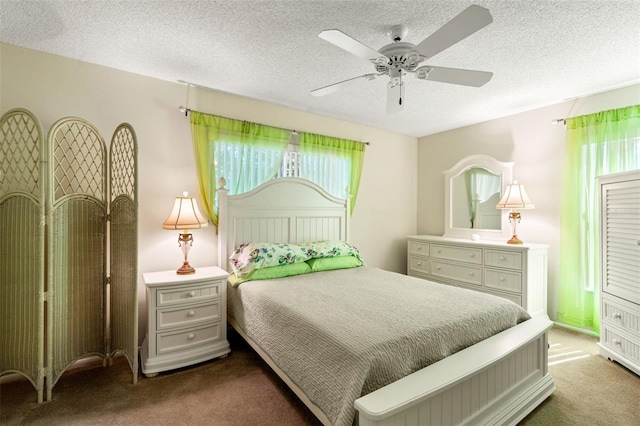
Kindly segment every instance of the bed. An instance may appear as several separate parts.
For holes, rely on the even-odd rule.
[[[529,317],[514,309],[515,304],[463,290],[365,266],[245,283],[235,286],[230,283],[227,291],[229,322],[324,424],[347,425],[353,422],[362,425],[516,424],[554,391],[555,385],[547,369],[547,331],[551,324],[547,319]],[[219,266],[229,268],[228,259],[240,244],[250,242],[300,244],[316,240],[349,241],[349,202],[328,195],[311,182],[295,178],[275,179],[246,194],[228,196],[222,179],[219,188]],[[422,290],[441,299],[429,309],[403,307],[400,315],[398,309],[381,309],[377,304],[387,294],[419,294]],[[410,319],[426,325],[420,314],[440,319],[447,310],[456,312],[456,321],[443,326],[438,319],[431,325],[406,333],[401,329]],[[471,302],[461,300],[471,294],[508,313],[495,324]],[[370,282],[381,279],[385,284],[351,308],[346,300],[349,292],[359,289],[365,294]],[[472,341],[452,342],[462,328],[482,331]],[[411,361],[409,354],[426,352],[435,347],[443,347],[443,354],[430,354],[417,362]],[[459,309],[447,309],[447,300],[460,301]],[[294,299],[295,293],[305,294],[306,304]],[[388,365],[399,366],[399,371],[387,372]],[[341,335],[342,340],[333,347],[334,335]],[[436,339],[435,343],[424,343],[430,334]],[[373,336],[373,340],[360,340],[361,336]],[[380,372],[371,378],[369,371]],[[280,312],[281,304],[288,310]]]

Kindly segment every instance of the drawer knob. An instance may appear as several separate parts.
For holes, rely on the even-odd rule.
[[[193,317],[195,314],[196,313],[192,310],[190,310],[187,315],[190,317]]]
[[[505,280],[505,278],[501,276],[499,277],[499,281],[504,282]]]
[[[418,246],[417,249],[417,251],[422,251],[422,247],[420,246]]]
[[[613,316],[614,319],[619,320],[622,318],[621,314],[619,313],[614,313]]]
[[[503,261],[506,260],[505,256],[501,255],[500,255],[499,259]]]
[[[476,274],[473,272],[469,272],[469,276],[473,276]]]
[[[474,256],[475,258],[475,253],[470,253],[469,257],[473,258]]]
[[[438,265],[437,267],[436,265],[436,269],[439,270],[442,268]]]
[[[422,266],[422,262],[420,261],[418,261],[417,264],[418,266]]]
[[[193,340],[195,337],[195,333],[190,333],[189,335],[188,333],[187,339],[189,340]]]
[[[623,345],[622,344],[622,342],[620,340],[616,339],[613,341],[614,345],[619,346]]]
[[[191,291],[187,293],[188,298],[189,297],[193,297],[195,296],[195,292],[193,291]]]

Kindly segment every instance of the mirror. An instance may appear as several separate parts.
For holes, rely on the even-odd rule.
[[[445,237],[471,238],[475,234],[481,239],[508,239],[510,230],[506,218],[506,212],[496,208],[506,184],[511,183],[513,163],[507,162],[501,162],[489,156],[483,155],[473,155],[463,159],[450,169],[443,172],[445,176]]]

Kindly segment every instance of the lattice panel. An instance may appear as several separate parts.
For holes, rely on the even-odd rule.
[[[122,124],[115,131],[110,145],[111,155],[111,202],[121,195],[125,195],[134,200],[136,196],[135,192],[136,158],[136,150],[135,135],[133,129],[127,124]]]
[[[68,118],[59,121],[52,128],[49,135],[49,141],[52,160],[50,165],[52,178],[53,203],[66,195],[77,194],[88,194],[104,202],[106,169],[105,154],[105,145],[98,131],[89,123],[81,119],[73,118]]]
[[[138,329],[137,322],[138,316],[137,277],[137,166],[136,162],[137,152],[137,145],[135,133],[132,127],[124,122],[114,131],[110,146],[110,183],[111,187],[110,226],[110,296],[111,322],[110,326],[111,338],[110,357],[120,352],[127,358],[133,374],[133,383],[137,383],[138,367]]]
[[[39,198],[41,181],[40,176],[40,142],[42,138],[42,130],[36,118],[28,111],[20,109],[15,109],[6,113],[0,121],[0,197],[11,192],[19,191],[28,193]]]

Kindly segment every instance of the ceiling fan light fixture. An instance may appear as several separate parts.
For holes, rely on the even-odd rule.
[[[404,84],[402,78],[407,72],[414,73],[418,79],[474,87],[480,87],[488,82],[493,76],[491,72],[434,66],[418,66],[423,62],[468,37],[491,23],[493,19],[488,9],[477,5],[471,5],[418,44],[401,41],[407,36],[407,27],[403,25],[394,25],[387,34],[391,37],[392,42],[375,50],[337,29],[325,30],[320,33],[319,37],[350,53],[367,60],[374,65],[377,73],[359,76],[310,91],[315,96],[323,96],[336,91],[362,78],[369,80],[386,74],[390,79],[387,85],[387,112],[396,112],[402,109],[404,102]]]
[[[411,51],[406,55],[407,61],[411,63],[415,63],[419,62],[420,56],[417,52],[413,51]]]
[[[419,67],[415,72],[416,78],[424,80],[426,80],[428,77],[429,72],[433,69],[429,67]]]
[[[381,57],[377,57],[373,62],[377,65],[385,65],[389,62],[389,58],[388,58],[384,56],[379,56]]]

